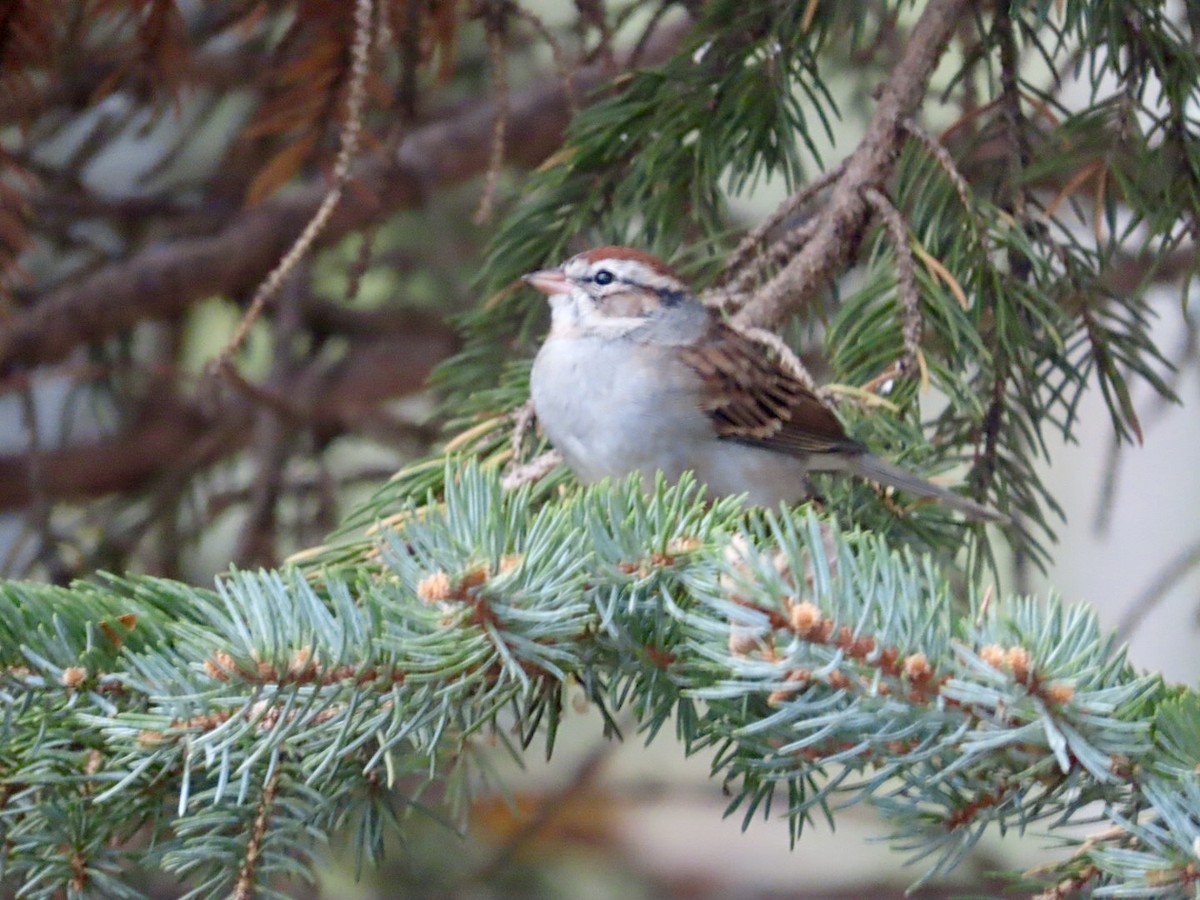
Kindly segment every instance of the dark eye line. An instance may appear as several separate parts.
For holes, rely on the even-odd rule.
[[[678,305],[686,299],[687,295],[686,291],[669,288],[662,288],[657,290],[657,293],[663,306],[672,307]]]
[[[595,274],[591,280],[595,283],[602,286],[612,283],[615,279],[614,273],[606,269],[601,269]]]

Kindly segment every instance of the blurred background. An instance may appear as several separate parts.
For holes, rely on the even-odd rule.
[[[9,0],[0,6],[0,577],[66,583],[101,571],[144,572],[205,585],[228,567],[274,566],[321,539],[394,471],[433,452],[461,426],[431,373],[463,347],[459,317],[488,301],[480,274],[499,220],[521,202],[528,174],[557,151],[574,110],[613,78],[679,52],[700,2],[389,0],[368,6],[370,28],[354,27],[365,4],[339,0]],[[470,825],[461,837],[433,817],[416,816],[384,870],[357,872],[353,854],[336,846],[318,886],[287,889],[299,897],[897,897],[920,874],[872,838],[883,833],[867,808],[839,816],[837,832],[816,821],[792,851],[782,817],[742,828],[703,758],[687,759],[665,735],[646,748],[630,726],[624,743],[604,739],[600,719],[579,696],[548,766],[534,748],[521,771],[501,748],[479,747]],[[1049,593],[1092,604],[1130,646],[1134,663],[1191,684],[1200,673],[1196,626],[1200,597],[1200,416],[1195,317],[1178,285],[1196,265],[1190,253],[1150,293],[1155,344],[1173,364],[1177,406],[1136,385],[1131,399],[1144,427],[1144,446],[1118,447],[1099,392],[1084,397],[1075,443],[1051,442],[1041,470],[1063,513],[1047,571],[1024,567],[1002,577],[1001,589]],[[915,9],[863,0],[842,11],[860,25],[852,52],[832,53],[824,79],[842,114],[818,149],[835,161],[853,149],[871,112],[871,92],[895,60]],[[993,870],[1028,868],[1044,857],[1044,839],[990,835],[954,877],[916,892],[928,897],[1000,892]],[[788,193],[783,178],[770,177],[727,199],[731,233],[762,221]],[[1089,89],[1069,78],[1055,87],[1063,104],[1089,102]],[[923,117],[934,132],[954,121],[945,104],[932,99]],[[268,275],[299,241],[301,249],[276,284]],[[144,875],[162,897],[181,892]],[[528,355],[528,334],[507,351]],[[1033,60],[1026,77],[1051,79]],[[245,316],[261,294],[266,312]]]

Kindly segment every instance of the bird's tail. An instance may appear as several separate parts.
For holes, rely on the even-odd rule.
[[[920,497],[933,498],[973,519],[1001,523],[1010,523],[1009,517],[961,495],[926,480],[915,474],[868,453],[864,453],[854,457],[847,469],[857,475],[895,488]]]

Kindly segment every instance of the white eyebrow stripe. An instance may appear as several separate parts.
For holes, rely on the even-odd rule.
[[[686,287],[673,277],[658,272],[641,261],[630,259],[603,259],[590,262],[582,257],[575,257],[566,264],[564,271],[567,276],[576,280],[594,281],[596,274],[603,270],[609,270],[617,280],[628,285],[643,287],[655,291],[686,292]]]

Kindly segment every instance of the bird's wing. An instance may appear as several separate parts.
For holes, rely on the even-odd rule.
[[[849,437],[832,411],[764,346],[718,321],[714,321],[705,337],[693,345],[680,348],[682,360],[699,375],[702,383],[700,406],[710,416],[718,437],[793,455],[861,452],[866,448]]]

